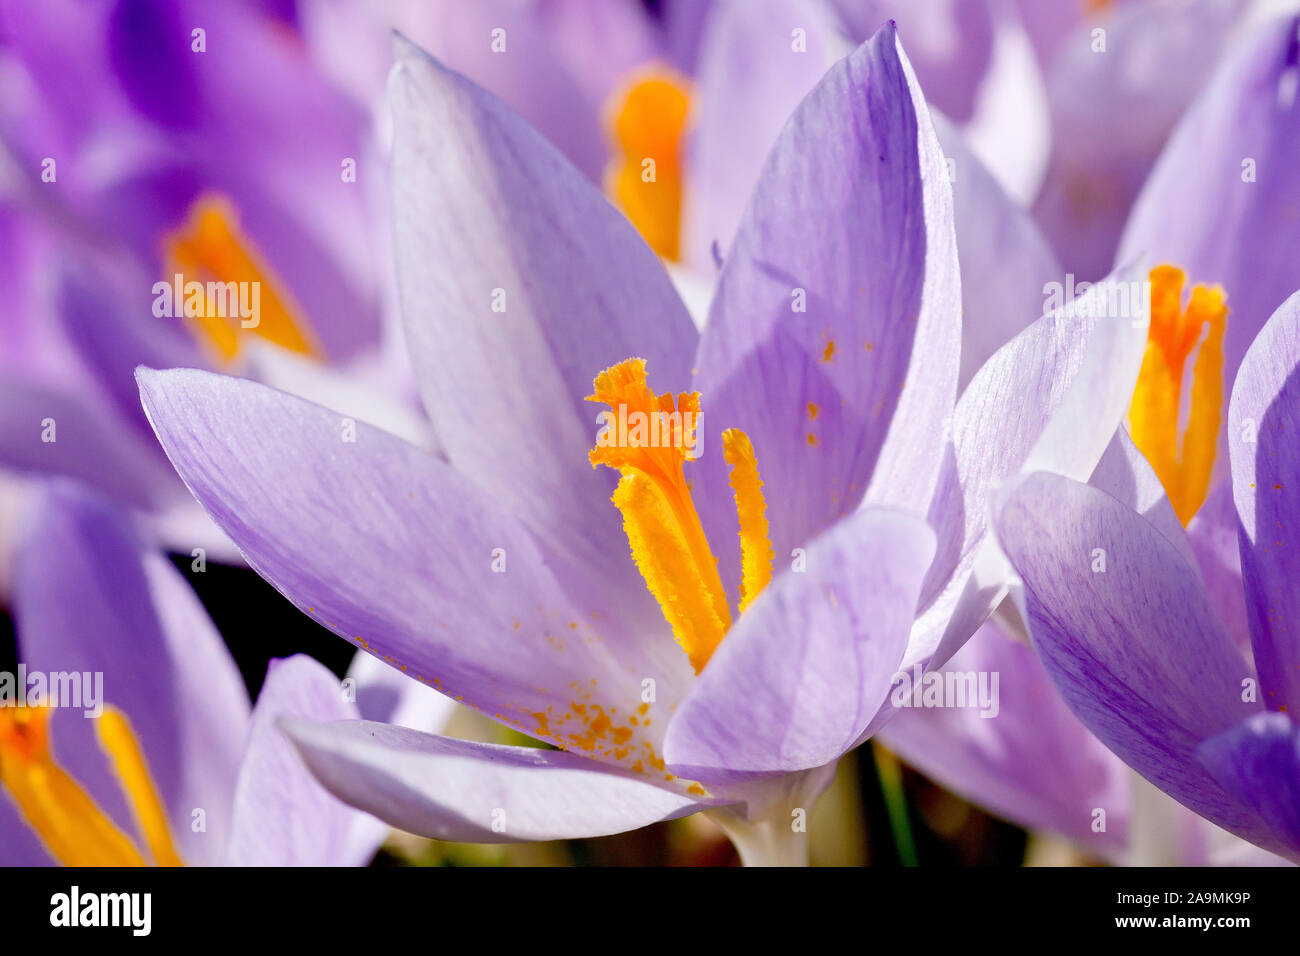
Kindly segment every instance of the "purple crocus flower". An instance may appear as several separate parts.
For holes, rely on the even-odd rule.
[[[377,821],[340,804],[310,778],[276,725],[284,718],[343,719],[357,716],[357,706],[345,700],[338,681],[322,666],[304,655],[273,662],[252,713],[243,682],[217,631],[178,572],[104,499],[70,483],[45,484],[25,523],[16,565],[15,614],[22,681],[10,673],[0,707],[0,845],[5,865],[237,864],[360,865],[368,861],[387,829]],[[77,688],[74,699],[50,699],[57,686]],[[35,687],[46,688],[41,700],[31,698]]]
[[[314,394],[333,390],[341,380],[320,362],[292,362],[289,352],[303,353],[361,373],[381,346],[381,271],[369,236],[375,224],[366,176],[368,116],[315,70],[299,38],[263,12],[244,5],[130,0],[93,6],[56,0],[44,5],[7,4],[0,33],[0,60],[11,92],[0,115],[0,136],[10,172],[0,204],[0,243],[16,252],[5,276],[8,305],[0,338],[0,467],[76,478],[158,518],[164,539],[186,551],[200,543],[216,555],[230,546],[179,506],[192,503],[157,449],[138,403],[131,371],[138,365],[206,364]],[[257,305],[256,327],[240,328],[242,316],[186,316],[184,300],[172,294],[178,274],[188,281],[238,285],[238,307]]]
[[[1300,72],[1300,17],[1290,16],[1262,22],[1236,42],[1175,130],[1135,205],[1121,244],[1121,256],[1146,255],[1151,263],[1168,263],[1179,269],[1192,293],[1179,289],[1183,319],[1153,323],[1167,341],[1186,320],[1223,311],[1218,319],[1206,323],[1205,340],[1190,371],[1190,413],[1183,422],[1157,411],[1163,401],[1159,380],[1174,381],[1184,369],[1171,367],[1140,386],[1134,403],[1156,411],[1142,433],[1135,418],[1133,435],[1152,462],[1185,525],[1201,573],[1218,612],[1234,639],[1244,646],[1250,642],[1237,545],[1237,517],[1232,498],[1227,431],[1223,426],[1224,397],[1231,394],[1243,356],[1279,303],[1300,285],[1300,264],[1284,252],[1300,241],[1300,176],[1292,159],[1300,148],[1300,100],[1295,93]],[[1219,310],[1197,308],[1217,301]]]
[[[1300,646],[1296,640],[1295,541],[1300,474],[1293,436],[1300,423],[1300,295],[1293,295],[1274,313],[1243,359],[1233,391],[1228,423],[1233,497],[1239,526],[1244,602],[1250,627],[1252,653],[1243,655],[1217,615],[1183,531],[1166,501],[1140,512],[1102,491],[1056,476],[1034,473],[1008,488],[1000,501],[996,521],[999,540],[1024,583],[1018,603],[1045,668],[1078,718],[1130,766],[1183,804],[1246,840],[1295,860],[1300,858],[1300,731],[1292,715],[1300,685]]]
[[[190,489],[258,571],[313,618],[407,674],[562,751],[480,745],[367,722],[288,724],[309,767],[336,795],[405,829],[445,839],[496,842],[606,834],[701,810],[715,811],[751,862],[797,860],[800,836],[789,823],[828,783],[835,761],[887,719],[890,675],[954,651],[1000,600],[1004,581],[974,577],[987,538],[986,493],[1031,457],[1068,473],[1091,473],[1125,406],[1087,399],[1134,377],[1145,330],[1092,319],[1077,306],[1032,325],[974,380],[954,412],[961,335],[955,242],[947,171],[919,89],[891,24],[832,69],[794,114],[776,144],[723,268],[704,335],[698,335],[656,257],[580,173],[499,101],[405,43],[393,76],[398,269],[409,348],[446,461],[363,425],[345,441],[339,414],[253,383],[194,370],[138,371],[143,403],[163,446]],[[593,438],[594,397],[618,410],[706,414],[664,444]],[[724,449],[688,462],[682,448],[705,435]],[[657,398],[646,377],[699,390]],[[1015,434],[995,451],[984,438],[1009,418]]]
[[[1178,127],[1142,193],[1125,234],[1123,256],[1147,253],[1155,261],[1178,265],[1155,269],[1150,356],[1175,355],[1168,363],[1153,358],[1143,369],[1133,407],[1132,430],[1147,457],[1134,457],[1128,434],[1124,432],[1089,482],[1144,514],[1168,510],[1165,488],[1188,534],[1175,527],[1170,536],[1186,543],[1204,588],[1234,643],[1250,654],[1251,628],[1238,548],[1238,516],[1228,464],[1232,429],[1222,427],[1220,394],[1233,387],[1243,355],[1272,310],[1300,281],[1300,270],[1278,251],[1295,244],[1297,221],[1292,214],[1300,181],[1291,162],[1300,134],[1295,97],[1297,19],[1293,17],[1265,23],[1234,46]],[[1083,756],[1096,750],[1096,740],[1043,694],[1033,694],[1025,666],[1004,660],[1021,690],[996,721],[910,713],[889,726],[891,742],[938,779],[1021,822],[1069,835],[1106,857],[1121,853],[1170,862],[1203,853],[1165,825],[1177,815],[1153,805],[1150,784],[1119,787],[1093,756],[1088,773],[1039,775],[1024,761],[1011,768],[1009,760],[1031,738],[1039,747],[1053,745],[1029,734],[1032,728],[1051,728],[1059,751]],[[1178,396],[1190,347],[1202,338],[1203,326],[1208,326],[1191,379],[1191,413],[1180,420]],[[996,659],[1018,654],[989,638],[963,649],[967,659],[981,651]],[[1105,831],[1089,832],[1088,809],[1107,808],[1110,826]],[[1245,858],[1214,835],[1208,859]],[[1139,841],[1126,848],[1122,840],[1126,822]],[[1168,838],[1158,847],[1150,835],[1163,830]],[[1046,675],[1038,671],[1037,685],[1046,688]],[[1196,283],[1189,298],[1181,286]]]
[[[1283,860],[1231,835],[1191,812],[1134,774],[1070,712],[1032,648],[990,620],[937,674],[945,684],[967,688],[958,706],[911,706],[896,716],[876,737],[903,759],[946,789],[1021,827],[1062,837],[1092,857],[1118,864],[1157,865],[1278,865]],[[966,691],[996,676],[994,706],[984,708]],[[941,705],[956,699],[935,697]]]

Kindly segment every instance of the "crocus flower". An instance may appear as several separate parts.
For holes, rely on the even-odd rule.
[[[139,406],[131,372],[137,364],[199,364],[263,378],[313,395],[339,384],[322,359],[361,373],[381,346],[381,272],[368,235],[376,224],[366,184],[367,115],[314,69],[301,42],[280,23],[247,6],[129,0],[92,7],[57,0],[37,7],[12,3],[5,8],[0,54],[10,92],[0,113],[0,137],[11,169],[0,205],[0,237],[17,262],[6,274],[7,304],[0,346],[0,467],[76,478],[160,519],[164,538],[186,552],[196,543],[219,551],[223,543],[178,506],[192,503],[158,452]],[[190,282],[238,290],[233,298],[201,298],[193,315],[186,311]]]
[[[346,1],[312,5],[304,11],[303,34],[328,70],[363,102],[374,103],[380,125],[388,123],[384,87],[391,60],[391,34],[395,29],[505,101],[594,182],[604,183],[659,253],[678,259],[682,144],[694,68],[693,42],[683,29],[700,29],[711,10],[711,0],[700,0],[689,18],[677,12],[656,19],[638,0],[485,0],[469,5],[452,0],[434,0],[418,4],[395,2],[358,3]],[[654,158],[657,189],[639,188],[642,158]]]
[[[276,725],[284,718],[342,719],[357,716],[357,706],[345,701],[336,677],[304,655],[273,663],[252,713],[244,684],[218,633],[182,577],[106,500],[66,482],[46,486],[28,514],[16,567],[15,620],[24,687],[10,674],[0,706],[0,855],[6,865],[167,865],[190,864],[362,865],[369,860],[386,830],[380,823],[339,803],[310,778]],[[81,700],[31,699],[33,686],[53,694],[56,674],[73,675]]]
[[[1227,450],[1234,433],[1225,426],[1222,395],[1236,383],[1242,356],[1272,308],[1300,281],[1296,265],[1273,251],[1295,244],[1296,218],[1287,212],[1295,206],[1300,179],[1286,157],[1294,153],[1300,129],[1292,93],[1296,64],[1296,19],[1288,18],[1263,25],[1233,48],[1178,128],[1139,199],[1123,243],[1125,256],[1145,251],[1164,264],[1151,272],[1152,319],[1148,347],[1133,399],[1128,434],[1123,432],[1089,483],[1145,514],[1173,512],[1169,534],[1193,557],[1196,574],[1233,642],[1250,655],[1249,603],[1238,556],[1238,513],[1233,501]],[[911,712],[890,726],[891,739],[909,758],[947,784],[1022,822],[1068,834],[1104,856],[1134,852],[1140,859],[1175,862],[1186,846],[1153,846],[1154,821],[1144,783],[1131,794],[1095,754],[1095,740],[1043,695],[1021,688],[1019,710],[1012,705],[997,722]],[[1088,757],[1092,769],[1045,779],[1010,760],[1026,741],[1049,745],[1029,732],[1032,727],[1051,728],[1061,751]],[[1090,834],[1086,812],[1109,807],[1110,828]],[[1244,856],[1230,847],[1213,845],[1210,859]],[[1127,829],[1141,842],[1124,846],[1125,817],[1132,817]],[[1030,682],[1025,665],[1016,665],[1020,685]],[[990,638],[982,644],[990,655],[1000,646]],[[1170,820],[1169,810],[1157,809],[1155,815]],[[978,642],[962,652],[977,654]],[[1061,789],[1062,777],[1076,781]]]
[[[1178,126],[1137,201],[1121,242],[1121,256],[1146,255],[1151,262],[1171,266],[1154,271],[1151,360],[1138,383],[1129,428],[1166,489],[1187,532],[1201,573],[1221,619],[1239,644],[1250,643],[1237,546],[1237,518],[1232,498],[1224,412],[1244,354],[1276,307],[1300,285],[1300,264],[1284,251],[1300,241],[1300,176],[1292,159],[1300,148],[1300,104],[1294,92],[1300,63],[1300,18],[1290,16],[1262,22],[1235,44]],[[1160,298],[1168,305],[1153,309]]]
[[[1232,493],[1239,525],[1243,594],[1254,652],[1243,656],[1215,611],[1174,511],[1163,501],[1143,513],[1100,491],[1053,475],[1033,474],[1011,487],[1000,502],[997,519],[998,538],[1024,583],[1017,601],[1045,667],[1078,718],[1131,767],[1183,804],[1246,840],[1295,860],[1300,858],[1300,732],[1292,715],[1300,685],[1300,650],[1294,634],[1297,604],[1294,532],[1300,482],[1293,436],[1300,417],[1300,296],[1292,296],[1276,311],[1249,350],[1236,377],[1229,414]]]
[[[954,413],[960,342],[959,291],[947,174],[922,96],[891,25],[831,70],[795,113],[774,148],[720,277],[706,331],[699,337],[654,254],[584,178],[498,100],[405,43],[393,75],[398,272],[410,352],[446,461],[366,426],[343,442],[339,414],[259,385],[196,370],[138,371],[143,404],[169,457],[198,499],[260,573],[314,619],[408,674],[561,751],[479,745],[366,722],[290,723],[290,731],[312,771],[338,796],[402,828],[440,838],[491,842],[605,834],[700,810],[716,811],[751,862],[798,858],[797,814],[825,787],[836,760],[887,718],[890,675],[956,648],[1001,598],[999,584],[972,584],[972,567],[986,540],[984,494],[1032,454],[1067,473],[1094,467],[1126,404],[1086,399],[1116,393],[1111,377],[1135,377],[1145,326],[1093,321],[1077,306],[1030,326],[1004,360],[978,374]],[[674,441],[610,438],[589,399],[656,420]],[[972,440],[1009,416],[1018,424],[1006,447]],[[695,387],[675,397],[651,390],[651,379]]]
[[[1210,824],[1135,775],[1070,712],[1032,648],[990,620],[937,674],[966,688],[997,673],[996,708],[981,709],[971,695],[957,702],[963,706],[908,706],[875,738],[942,787],[1027,830],[1049,833],[1066,840],[1092,857],[1117,864],[1156,865],[1276,865],[1284,861]]]

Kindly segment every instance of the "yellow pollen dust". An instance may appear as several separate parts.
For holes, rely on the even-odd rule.
[[[614,423],[606,424],[589,456],[593,467],[606,466],[618,469],[622,477],[611,500],[622,514],[633,558],[696,672],[701,671],[733,622],[716,564],[685,479],[684,466],[694,447],[700,409],[698,393],[656,395],[646,384],[645,359],[630,358],[598,374],[589,400],[609,405]],[[742,555],[742,593],[739,611],[744,612],[771,578],[774,552],[769,539],[762,485],[753,448],[748,436],[737,428],[723,432],[724,457],[732,467],[730,480],[738,507]],[[655,419],[660,423],[652,429],[626,428],[626,423]]]
[[[608,123],[615,154],[606,172],[606,191],[659,256],[675,261],[679,258],[680,226],[682,198],[682,140],[687,123],[691,99],[685,79],[667,68],[659,67],[642,72],[628,82],[611,100]]]
[[[1186,306],[1182,305],[1186,275],[1177,267],[1161,265],[1151,271],[1151,320],[1148,340],[1129,412],[1130,434],[1160,480],[1180,521],[1186,526],[1206,499],[1216,453],[1223,398],[1223,339],[1228,311],[1221,287],[1193,286]],[[1186,362],[1200,343],[1193,369],[1187,422],[1180,439],[1179,430]]]
[[[114,769],[147,845],[149,859],[80,785],[55,762],[50,746],[49,723],[51,709],[44,706],[0,707],[0,784],[8,793],[26,823],[41,840],[51,856],[66,866],[142,866],[151,861],[158,866],[182,866],[173,844],[165,812],[135,736],[123,713],[108,707],[96,722],[101,745]]]
[[[291,351],[311,357],[322,357],[302,314],[283,285],[240,228],[232,206],[220,198],[205,195],[192,205],[187,222],[165,239],[166,280],[170,285],[179,274],[186,300],[191,294],[184,288],[192,281],[203,285],[202,302],[197,315],[184,308],[185,299],[174,302],[175,313],[189,317],[198,338],[222,361],[230,362],[240,354],[240,332],[247,331]]]

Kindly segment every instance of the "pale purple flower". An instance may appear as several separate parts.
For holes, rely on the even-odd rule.
[[[16,472],[74,477],[159,520],[163,537],[185,552],[202,543],[215,558],[228,543],[196,521],[191,502],[158,450],[140,408],[132,374],[136,365],[206,365],[318,394],[341,380],[319,362],[304,370],[271,347],[245,348],[235,361],[222,361],[175,301],[168,316],[158,314],[156,282],[172,285],[177,270],[189,280],[259,282],[262,329],[268,328],[272,291],[288,303],[292,322],[317,356],[350,369],[369,360],[381,344],[381,273],[371,234],[377,225],[367,181],[368,115],[315,69],[299,37],[250,5],[134,0],[95,5],[52,0],[38,5],[8,5],[0,35],[0,57],[7,93],[0,115],[0,144],[8,171],[0,195],[0,247],[4,248],[6,307],[0,321],[0,467]],[[258,262],[257,274],[213,274],[174,253],[201,208],[219,209],[229,232],[222,253],[238,247]],[[353,182],[344,175],[347,162],[359,165]]]
[[[29,680],[21,687],[11,684],[0,712],[0,855],[6,865],[101,864],[114,859],[101,841],[82,838],[60,853],[49,841],[51,833],[25,813],[20,795],[29,781],[37,788],[40,818],[73,820],[71,832],[86,835],[87,816],[70,797],[41,783],[51,774],[68,774],[72,789],[89,798],[146,862],[160,862],[158,845],[143,830],[150,815],[135,798],[158,799],[168,852],[185,864],[364,865],[387,832],[380,823],[341,804],[310,778],[276,725],[281,718],[344,719],[357,716],[357,706],[346,701],[337,678],[305,655],[274,662],[252,712],[239,671],[197,598],[168,559],[145,543],[135,528],[105,500],[71,483],[46,484],[27,516],[15,565],[14,608],[19,656]],[[124,716],[149,777],[148,785],[127,790],[122,783],[123,751],[103,743],[101,725],[114,711]],[[79,677],[77,706],[55,699],[46,719],[15,707],[41,703],[27,697],[33,687],[54,688],[54,673]],[[91,695],[102,714],[87,716]]]
[[[1244,357],[1233,388],[1228,425],[1232,490],[1239,530],[1244,598],[1252,645],[1247,654],[1231,639],[1206,589],[1186,536],[1165,499],[1135,510],[1128,499],[1057,476],[1033,473],[1014,484],[1001,497],[997,519],[998,538],[1024,584],[1017,601],[1045,668],[1078,718],[1131,767],[1183,804],[1244,839],[1295,860],[1300,858],[1300,728],[1293,718],[1300,681],[1295,530],[1300,512],[1300,475],[1295,438],[1300,419],[1300,295],[1293,295],[1276,311]]]
[[[977,375],[954,410],[961,341],[956,249],[948,175],[926,108],[891,25],[829,71],[781,132],[723,265],[706,331],[697,333],[659,262],[626,222],[556,150],[492,96],[403,43],[392,81],[398,270],[409,349],[445,460],[361,424],[345,441],[342,415],[253,383],[192,370],[138,371],[143,404],[169,457],[198,499],[262,575],[313,618],[414,678],[568,753],[470,743],[371,722],[287,724],[311,770],[338,796],[404,829],[444,839],[496,842],[605,834],[700,810],[717,810],[749,860],[795,860],[790,813],[811,805],[838,758],[891,716],[886,697],[894,671],[950,655],[1001,599],[1007,581],[977,562],[987,551],[986,495],[1030,458],[1067,473],[1091,473],[1125,406],[1089,396],[1122,394],[1114,380],[1133,379],[1144,336],[1140,323],[1093,321],[1078,307],[1037,321]],[[696,675],[629,556],[608,470],[590,467],[596,410],[584,400],[594,375],[631,355],[644,356],[654,388],[700,391],[705,455],[688,466],[693,498],[729,596],[742,578],[733,498],[722,456],[711,449],[724,428],[742,428],[753,442],[778,572]]]
[[[1203,94],[1186,114],[1142,193],[1126,232],[1122,256],[1147,255],[1153,263],[1170,262],[1185,270],[1190,284],[1221,284],[1228,301],[1224,366],[1220,374],[1225,391],[1232,389],[1244,353],[1273,309],[1300,281],[1300,268],[1281,251],[1296,244],[1300,222],[1294,215],[1300,179],[1290,158],[1300,146],[1300,121],[1293,95],[1298,65],[1295,17],[1266,23],[1231,49]],[[1066,835],[1105,858],[1191,862],[1229,860],[1254,862],[1263,854],[1244,854],[1213,833],[1191,839],[1187,824],[1169,825],[1174,813],[1143,795],[1151,785],[1129,786],[1116,758],[1098,756],[1099,742],[1050,695],[1047,675],[988,625],[989,635],[968,644],[950,666],[1001,669],[1015,675],[997,720],[986,721],[969,714],[910,712],[891,724],[886,735],[905,757],[946,785],[1022,824]],[[1170,520],[1170,537],[1186,542],[1203,585],[1233,642],[1249,654],[1248,590],[1243,587],[1228,449],[1233,430],[1221,427],[1208,499],[1190,520],[1186,535]],[[1168,515],[1164,492],[1145,460],[1136,455],[1126,433],[1121,433],[1089,482],[1142,513]],[[1030,746],[1061,754],[1053,761],[1019,759]],[[1096,829],[1095,810],[1107,810],[1106,829]]]
[[[990,620],[935,676],[946,685],[979,686],[978,681],[997,681],[994,707],[981,709],[978,700],[938,698],[939,706],[912,706],[897,715],[877,736],[888,748],[944,788],[1025,829],[1064,838],[1089,855],[1119,865],[1278,865],[1282,860],[1224,832],[1141,780],[1070,712],[1032,648]]]

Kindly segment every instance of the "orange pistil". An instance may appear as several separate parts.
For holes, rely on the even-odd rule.
[[[696,671],[701,671],[733,622],[719,573],[684,476],[684,466],[693,447],[700,406],[698,392],[658,396],[647,387],[644,359],[629,359],[598,374],[590,400],[608,404],[616,416],[658,418],[661,425],[638,433],[628,429],[627,436],[642,435],[641,440],[611,440],[612,425],[603,430],[589,456],[593,465],[617,468],[622,476],[612,499],[623,515],[633,559]],[[732,466],[731,480],[739,513],[743,563],[742,613],[770,580],[773,551],[769,540],[762,486],[752,445],[743,431],[729,428],[723,435],[725,457]],[[645,435],[661,435],[659,441],[644,441]]]
[[[691,99],[684,79],[668,69],[656,67],[635,77],[613,98],[609,126],[616,153],[606,173],[607,191],[648,243],[662,257],[676,261],[679,256],[682,191],[682,139],[686,129]]]
[[[298,307],[247,236],[240,229],[233,208],[224,200],[205,196],[194,203],[185,226],[168,236],[165,243],[166,282],[170,284],[176,276],[187,301],[173,303],[174,310],[189,317],[198,338],[222,361],[231,361],[240,354],[240,332],[246,330],[288,350],[318,358],[321,354]],[[197,308],[184,308],[192,297]]]
[[[1197,285],[1191,291],[1187,305],[1183,307],[1184,272],[1173,266],[1163,265],[1151,270],[1151,320],[1148,341],[1129,412],[1131,436],[1161,481],[1180,521],[1186,526],[1206,499],[1216,453],[1223,398],[1223,339],[1228,312],[1222,288]],[[1186,362],[1200,343],[1192,374],[1191,393],[1187,422],[1180,439],[1179,427]]]

